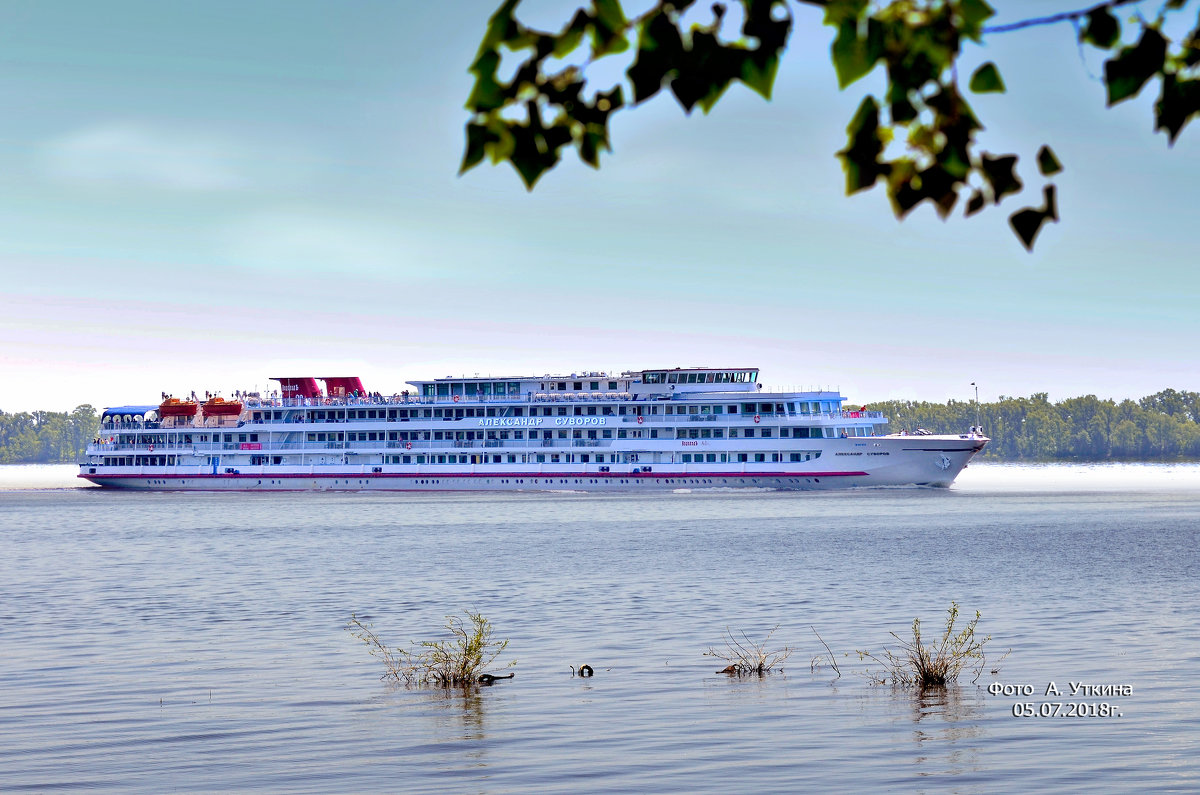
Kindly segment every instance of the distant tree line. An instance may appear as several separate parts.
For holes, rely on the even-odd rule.
[[[98,411],[91,405],[79,405],[71,413],[42,411],[11,413],[0,411],[0,464],[63,463],[80,462],[88,444],[95,438],[99,423]]]
[[[951,401],[945,404],[905,401],[888,401],[870,404],[868,408],[881,411],[890,419],[887,432],[926,430],[936,433],[963,433],[978,421],[992,441],[982,454],[986,459],[1021,461],[1089,461],[1126,460],[1149,461],[1200,460],[1200,393],[1168,389],[1136,401],[1101,400],[1092,395],[1050,403],[1047,393],[1037,393],[1028,398],[1002,397],[996,402],[976,404],[971,401]],[[79,462],[97,431],[99,418],[95,407],[85,404],[68,413],[41,411],[14,413],[0,412],[0,464]]]
[[[1028,461],[1094,461],[1117,460],[1160,461],[1200,459],[1200,393],[1167,389],[1139,400],[1101,400],[1092,394],[1051,403],[1045,392],[1023,398],[1001,396],[998,401],[978,405],[978,421],[992,441],[982,454],[986,459]],[[976,424],[977,408],[973,401],[951,401],[946,404],[900,401],[873,403],[869,408],[882,411],[890,420],[888,432],[921,428],[937,433],[960,433]]]

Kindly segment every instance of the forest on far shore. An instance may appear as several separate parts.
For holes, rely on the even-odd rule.
[[[922,428],[935,433],[963,433],[978,422],[992,441],[981,456],[992,461],[1163,461],[1200,460],[1200,393],[1167,389],[1139,400],[1102,400],[1092,395],[1050,402],[1045,392],[1021,398],[1003,396],[996,402],[951,401],[946,404],[904,401],[888,401],[868,404],[869,409],[882,411],[891,421],[882,428],[885,434]],[[0,411],[0,464],[75,463],[82,459],[86,446],[97,434],[99,418],[96,408],[85,404],[68,413],[43,411],[12,413]]]

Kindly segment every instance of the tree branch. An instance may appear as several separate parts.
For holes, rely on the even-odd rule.
[[[1055,24],[1064,21],[1076,21],[1098,10],[1105,8],[1113,9],[1120,6],[1143,2],[1145,0],[1111,0],[1089,8],[1056,14],[1044,17],[1028,19],[1003,25],[987,26],[982,29],[983,34],[1010,32],[1036,26]]]

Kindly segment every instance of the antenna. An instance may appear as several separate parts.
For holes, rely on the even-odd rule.
[[[981,427],[979,399],[979,389],[975,381],[970,384],[975,390],[975,415],[976,420],[975,425],[982,433]]]

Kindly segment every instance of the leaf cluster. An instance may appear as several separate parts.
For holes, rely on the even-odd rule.
[[[840,151],[849,195],[883,183],[895,215],[902,219],[926,201],[945,219],[961,201],[967,217],[1023,191],[1016,154],[985,152],[975,141],[983,126],[965,96],[1006,92],[999,68],[989,61],[975,69],[963,88],[956,69],[965,44],[980,44],[984,36],[1061,22],[1074,24],[1080,43],[1111,52],[1103,74],[1110,106],[1137,95],[1148,82],[1158,79],[1161,91],[1155,106],[1155,129],[1165,131],[1171,144],[1200,109],[1200,24],[1176,42],[1164,34],[1167,16],[1187,6],[1190,0],[1166,0],[1155,18],[1134,17],[1125,25],[1137,34],[1126,37],[1114,10],[1141,0],[1109,0],[1088,9],[994,27],[985,25],[995,12],[985,0],[795,0],[824,8],[824,23],[836,29],[830,56],[841,89],[882,68],[887,78],[883,96],[865,95],[847,128],[848,144]],[[687,113],[698,106],[707,114],[734,80],[743,83],[769,100],[781,55],[793,29],[787,0],[729,0],[712,4],[711,20],[687,23],[684,18],[695,0],[660,0],[638,18],[627,18],[619,0],[590,0],[559,33],[534,31],[513,16],[519,0],[506,0],[492,17],[471,70],[476,82],[467,103],[466,149],[460,174],[489,157],[493,163],[510,162],[529,188],[560,160],[562,148],[573,145],[584,162],[598,168],[600,151],[610,151],[609,115],[626,106],[622,84],[597,92],[587,91],[585,71],[595,61],[633,49],[633,60],[625,73],[635,106],[667,88]],[[1008,222],[1023,245],[1031,250],[1044,224],[1058,220],[1056,187],[1049,179],[1063,170],[1051,147],[1043,144],[1035,157],[1043,201],[1012,212]],[[741,10],[740,36],[728,41],[722,36],[729,7]],[[501,80],[498,72],[504,52],[524,55],[511,80]]]
[[[635,106],[667,88],[688,113],[697,106],[707,113],[735,79],[769,99],[780,56],[792,27],[786,0],[735,0],[742,13],[741,37],[726,42],[721,35],[728,4],[715,2],[708,24],[687,24],[682,17],[695,0],[661,0],[638,17],[628,18],[619,0],[593,0],[556,33],[538,31],[521,24],[514,15],[519,0],[506,0],[492,17],[470,70],[476,81],[465,105],[473,116],[466,126],[466,146],[460,174],[488,158],[494,163],[509,162],[530,190],[542,175],[557,164],[565,147],[574,146],[583,162],[598,168],[600,151],[611,151],[608,124],[611,114],[625,106],[625,91],[619,83],[599,92],[588,89],[585,69],[597,60],[632,50],[633,60],[626,71]],[[502,61],[506,53],[524,57],[509,80],[500,77]]]
[[[399,648],[391,649],[382,642],[369,626],[353,615],[347,626],[352,635],[365,643],[370,653],[384,663],[385,672],[380,678],[403,683],[408,686],[463,687],[475,684],[481,675],[507,647],[509,640],[497,641],[492,640],[493,627],[490,621],[477,612],[467,610],[466,621],[456,616],[447,616],[445,626],[450,638],[417,642],[411,650]],[[513,661],[506,664],[505,668],[515,665]]]
[[[861,659],[870,659],[883,667],[884,673],[866,673],[873,683],[925,689],[943,687],[956,681],[964,671],[972,671],[976,682],[986,665],[985,645],[991,640],[991,635],[979,638],[975,631],[981,614],[976,610],[975,618],[955,633],[955,627],[959,612],[958,604],[952,601],[941,638],[933,643],[925,643],[922,638],[919,618],[914,619],[911,639],[904,639],[895,633],[890,633],[901,645],[897,651],[886,648],[878,655],[865,651],[857,651]]]
[[[981,42],[985,22],[995,13],[984,0],[897,0],[875,9],[865,0],[831,0],[825,8],[825,23],[839,30],[830,53],[842,89],[882,66],[887,77],[883,99],[867,94],[847,128],[849,143],[839,154],[847,176],[847,194],[853,194],[883,182],[897,218],[903,218],[924,201],[930,203],[942,219],[948,216],[965,194],[965,216],[970,216],[1025,188],[1016,171],[1017,154],[993,154],[978,147],[975,138],[983,128],[959,84],[956,65],[965,42]],[[1030,249],[1044,222],[1058,220],[1054,184],[1044,185],[1042,207],[1025,207],[1010,216],[1010,223],[1023,244]],[[997,66],[989,61],[974,70],[966,89],[973,94],[1004,93],[1005,86]],[[1061,165],[1049,147],[1043,146],[1037,157],[1041,175],[1047,178],[1061,171]]]

